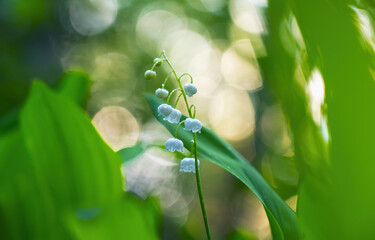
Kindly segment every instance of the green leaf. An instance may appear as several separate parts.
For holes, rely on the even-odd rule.
[[[87,115],[79,106],[62,94],[58,94],[53,92],[41,82],[34,82],[31,92],[23,109],[21,109],[19,126],[0,135],[0,239],[90,239],[95,235],[99,239],[124,239],[124,236],[141,236],[145,239],[156,239],[157,213],[148,203],[142,203],[124,196],[120,168],[121,162],[119,154],[112,151],[99,136]],[[82,219],[91,219],[98,215],[97,221],[81,223]]]
[[[86,73],[78,71],[72,71],[65,73],[60,80],[57,86],[57,91],[69,98],[76,103],[80,105],[84,104],[88,96],[91,85],[91,81],[90,81],[88,76]]]
[[[85,100],[88,96],[91,84],[87,74],[83,72],[77,71],[71,71],[64,74],[60,80],[57,86],[57,91],[63,95],[69,98],[73,101],[81,105],[84,104]],[[11,111],[0,118],[0,134],[5,132],[17,126],[18,122],[18,115],[20,109],[17,107]]]
[[[290,240],[299,239],[299,235],[297,227],[295,214],[279,196],[275,192],[258,172],[255,168],[254,168],[236,151],[228,144],[207,128],[203,127],[202,129],[202,133],[198,134],[198,156],[212,162],[225,169],[243,182],[257,197],[263,204],[269,220],[274,240],[283,239]],[[163,117],[158,115],[157,108],[163,102],[155,96],[147,93],[145,96],[157,120],[161,123],[174,135],[177,125],[163,120]],[[178,138],[182,140],[186,148],[190,149],[191,145],[190,143],[193,138],[193,134],[181,129],[178,134]],[[187,117],[183,116],[183,120]]]
[[[146,146],[142,143],[140,142],[135,145],[131,147],[125,148],[120,150],[119,152],[121,156],[123,163],[126,163],[131,161],[142,154],[147,150],[148,146]]]
[[[121,161],[118,155],[111,150],[101,139],[83,110],[64,97],[52,92],[42,82],[34,82],[29,98],[20,115],[21,130],[31,158],[31,164],[36,173],[46,185],[47,191],[52,193],[62,205],[68,205],[80,207],[106,203],[119,198],[122,191],[122,179],[120,171],[120,165]]]
[[[250,233],[249,233],[244,230],[239,229],[235,229],[225,238],[228,240],[258,240],[255,236]]]
[[[81,209],[81,211],[87,210],[86,216],[81,216],[77,217],[78,211],[69,214],[67,220],[75,239],[80,240],[84,240],[88,239],[92,240],[113,239],[138,239],[157,240],[158,230],[157,226],[158,216],[155,214],[157,210],[150,200],[143,201],[127,194],[123,200],[115,205],[110,205],[103,208],[99,208]]]
[[[327,167],[318,169],[310,174],[306,174],[303,179],[297,205],[297,211],[300,222],[301,228],[307,239],[375,239],[375,232],[373,228],[373,223],[375,208],[375,191],[373,185],[375,181],[375,150],[374,146],[375,126],[375,107],[374,59],[373,42],[366,37],[368,31],[373,32],[369,15],[372,4],[365,6],[365,9],[358,9],[358,1],[339,1],[309,0],[303,1],[291,0],[291,5],[306,46],[307,54],[311,67],[319,68],[325,87],[325,104],[327,109],[326,116],[328,120],[329,141],[328,148],[329,155]],[[325,178],[317,178],[317,174],[325,173]]]

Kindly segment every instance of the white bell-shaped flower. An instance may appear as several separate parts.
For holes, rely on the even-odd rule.
[[[194,84],[188,83],[190,84],[185,84],[184,87],[184,89],[186,93],[189,97],[191,97],[195,94],[197,93],[197,88]]]
[[[183,152],[183,142],[180,140],[176,138],[170,138],[166,141],[165,146],[166,150],[167,150],[171,152],[177,151],[182,152]]]
[[[162,99],[167,97],[169,93],[169,91],[163,88],[159,88],[155,91],[155,95],[158,97]]]
[[[198,119],[187,118],[184,123],[185,127],[184,130],[189,131],[191,131],[195,133],[198,132],[200,133],[201,132],[202,124]]]
[[[172,113],[173,109],[170,105],[166,104],[162,104],[158,107],[158,111],[159,115],[162,115],[166,117],[168,116]]]
[[[195,173],[196,172],[195,165],[195,159],[193,158],[183,158],[185,159],[181,160],[180,165],[180,172],[191,172]],[[198,162],[198,168],[200,164],[200,163],[199,159]]]
[[[164,120],[166,120],[171,123],[179,123],[180,121],[181,116],[181,112],[179,110],[175,109],[173,109],[169,115],[164,118]]]

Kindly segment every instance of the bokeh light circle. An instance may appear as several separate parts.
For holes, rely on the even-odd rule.
[[[139,137],[140,133],[140,128],[138,123],[134,116],[130,112],[124,108],[116,106],[109,106],[101,109],[94,117],[92,121],[94,125],[102,137],[113,150],[116,151],[120,150],[120,149],[134,145],[137,141]]]
[[[111,26],[114,22],[117,16],[118,4],[117,0],[72,0],[69,5],[69,13],[70,21],[74,29],[80,34],[89,36],[97,34],[102,32]]]

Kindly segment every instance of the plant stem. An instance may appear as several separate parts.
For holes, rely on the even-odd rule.
[[[196,177],[197,187],[200,203],[201,208],[207,237],[208,240],[211,240],[211,237],[205,207],[203,194],[202,189],[200,176],[199,172],[199,168],[197,156],[197,133],[194,133],[194,150],[195,164],[195,168],[196,172],[195,173]],[[188,112],[190,118],[195,118],[196,108],[194,104],[194,116],[191,111],[191,107],[189,107],[189,105],[185,91],[183,87],[180,79],[171,63],[167,57],[164,51],[163,51],[162,55],[164,56],[166,62],[167,62],[176,78],[182,93]],[[192,81],[192,76],[189,74],[184,74],[180,76],[189,75],[191,79],[191,83]],[[177,131],[176,134],[177,136]]]
[[[177,74],[174,68],[169,60],[166,55],[164,51],[163,50],[163,55],[165,59],[165,60],[171,68],[174,75],[175,75],[175,79],[176,78],[183,95],[187,109],[188,109],[189,116],[190,118],[192,117],[191,110],[190,110],[186,94],[184,89],[181,83],[180,79]]]
[[[203,218],[206,232],[208,240],[211,240],[210,230],[209,229],[206,211],[205,208],[204,200],[201,183],[199,171],[199,168],[197,156],[197,133],[194,133],[194,151],[195,161],[196,179],[198,191]]]
[[[175,133],[175,138],[177,138],[178,132],[178,131],[180,127],[185,121],[181,121],[178,126]]]

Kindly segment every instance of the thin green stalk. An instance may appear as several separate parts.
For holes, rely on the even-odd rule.
[[[170,77],[170,75],[174,72],[170,72],[164,81],[162,85],[162,88],[164,88],[167,82]]]
[[[173,94],[178,91],[182,91],[179,89],[174,89],[169,95],[166,102],[168,104]]]
[[[181,121],[178,126],[175,133],[175,138],[177,138],[178,132],[178,131],[180,127],[185,121]]]
[[[194,113],[192,117],[193,118],[195,118],[196,112],[196,108],[195,104],[192,104],[190,107],[190,111],[192,107],[193,108],[194,106]]]
[[[186,75],[190,77],[190,83],[193,83],[193,78],[189,73],[185,73],[183,74],[179,77],[180,79],[184,76]]]
[[[180,99],[183,94],[181,92],[180,94],[177,98],[176,102],[175,103],[175,108],[176,108]]]
[[[204,200],[201,183],[199,171],[199,168],[197,156],[197,133],[194,133],[194,151],[195,161],[196,179],[198,191],[202,213],[204,221],[205,228],[208,240],[211,240],[211,236],[208,224],[207,216],[205,208]]]
[[[175,75],[175,79],[176,78],[178,83],[181,90],[182,91],[186,106],[188,110],[189,116],[192,117],[192,116],[189,106],[187,98],[185,91],[177,74],[174,68],[169,60],[166,55],[164,51],[163,50],[163,55],[165,59],[165,60],[171,68],[174,75]]]

